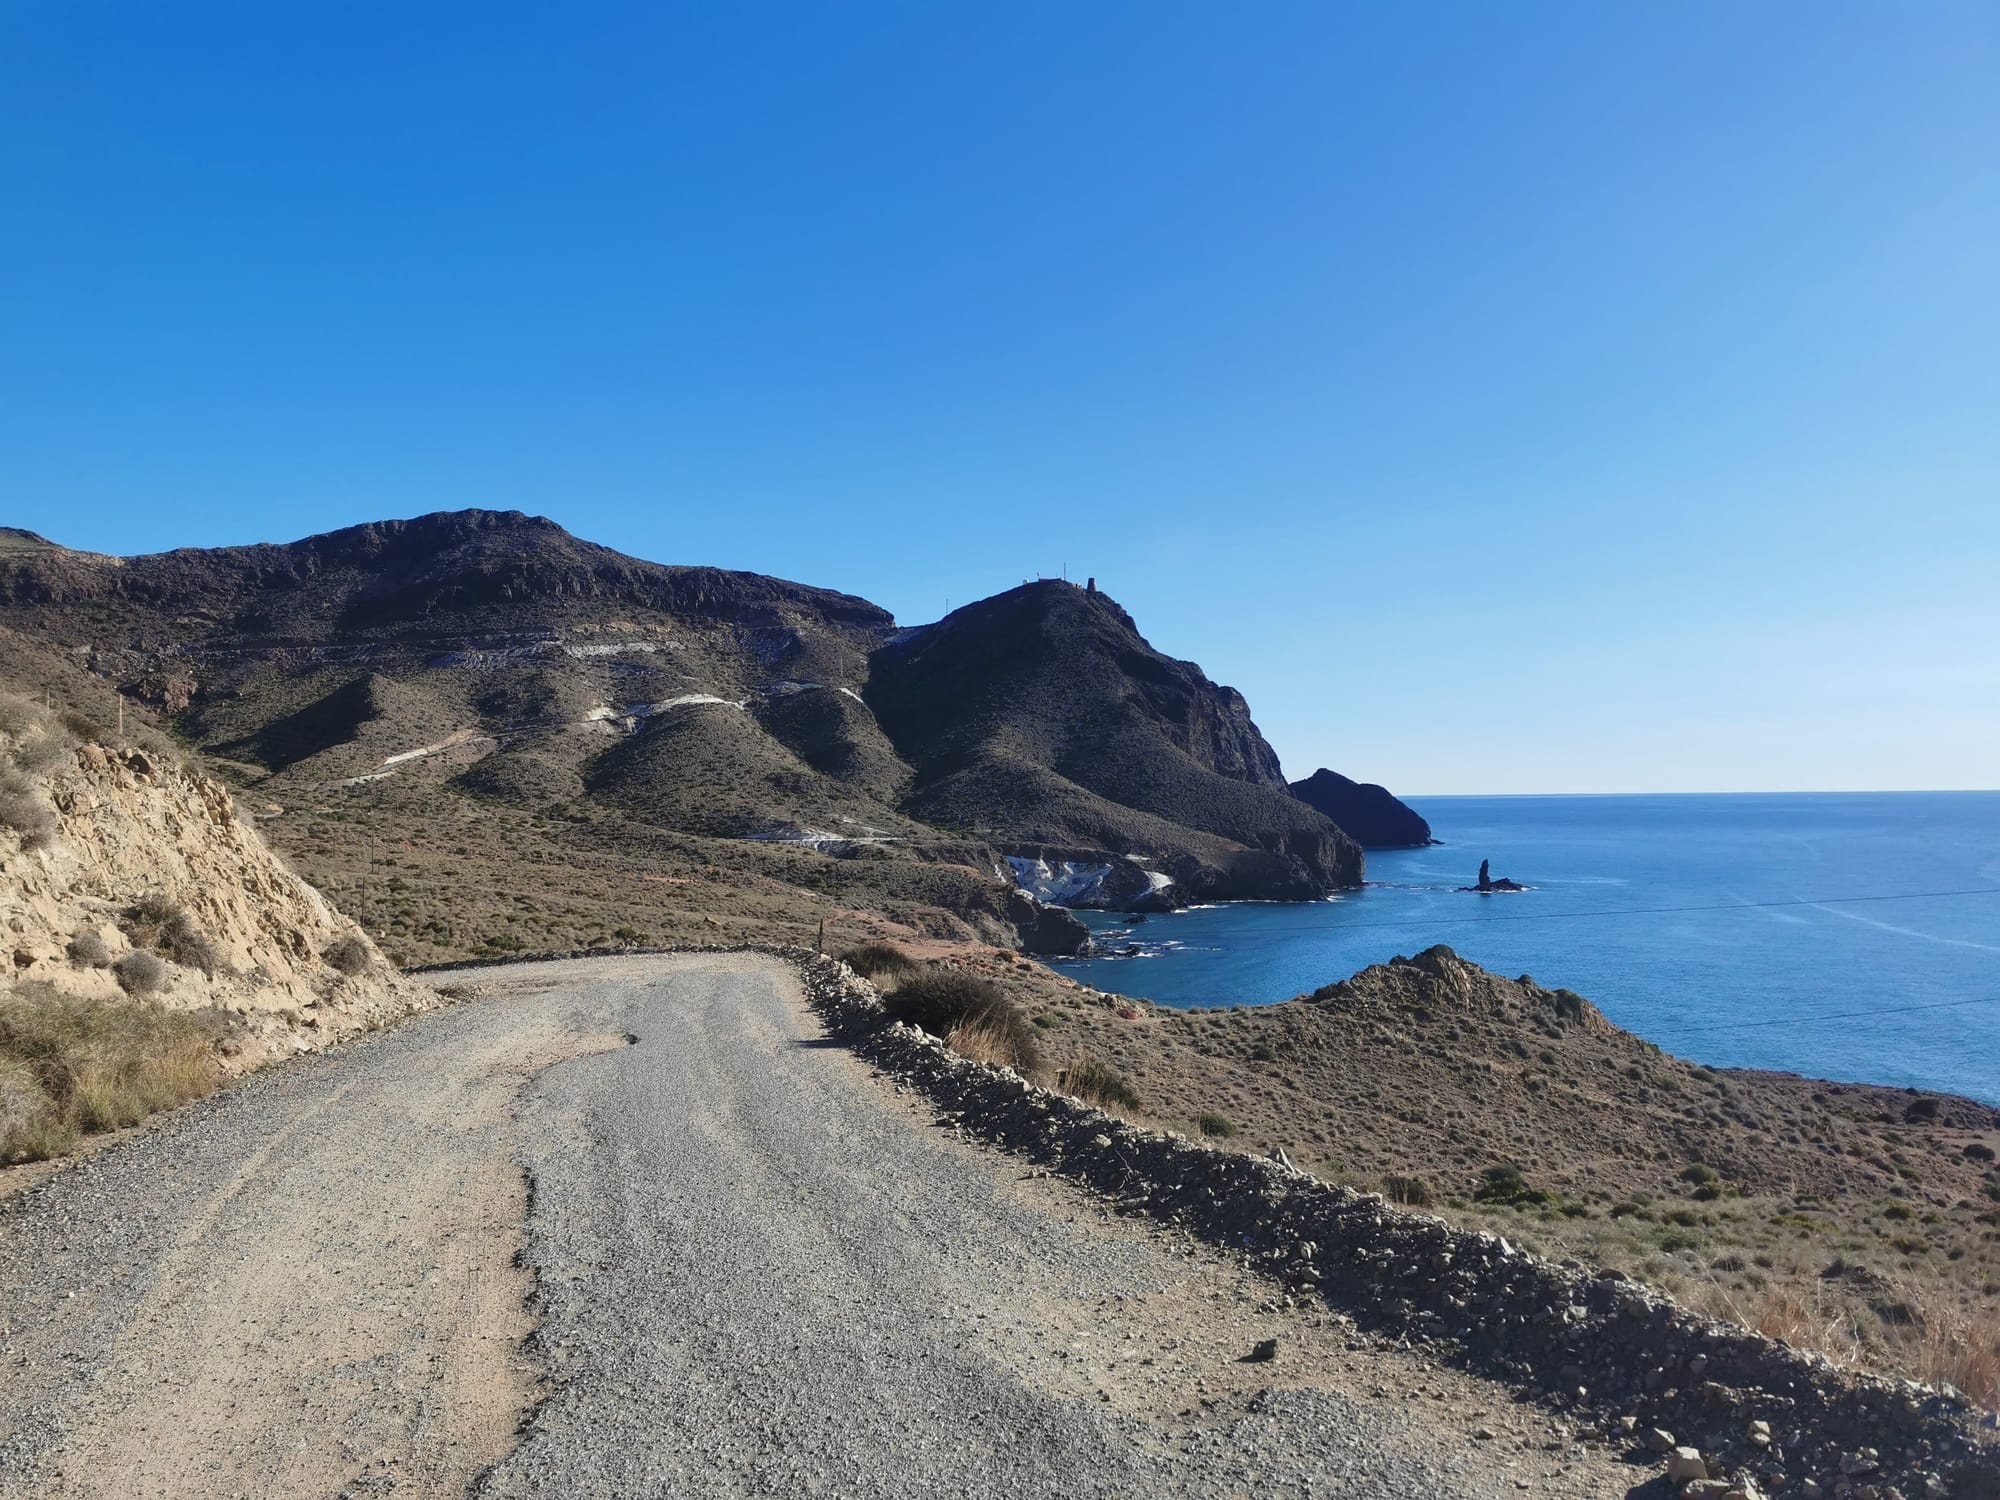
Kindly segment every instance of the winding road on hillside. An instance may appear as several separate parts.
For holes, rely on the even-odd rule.
[[[1649,1475],[1572,1444],[1554,1419],[1490,1387],[1363,1339],[1325,1309],[1289,1308],[1270,1284],[1166,1229],[1110,1216],[1095,1198],[964,1140],[822,1035],[785,964],[737,955],[524,964],[448,976],[477,993],[399,1028],[269,1072],[172,1116],[0,1203],[0,1496],[1118,1496],[1615,1496]],[[1244,1359],[1271,1338],[1276,1358]]]

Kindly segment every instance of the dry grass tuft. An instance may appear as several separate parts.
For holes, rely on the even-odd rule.
[[[1028,1072],[1039,1065],[1039,1051],[1031,1025],[1024,1011],[992,982],[962,971],[938,966],[926,966],[907,975],[885,1001],[885,1008],[893,1018],[920,1028],[948,1041],[963,1030],[969,1045],[980,1047],[985,1054],[977,1060],[1000,1063]]]
[[[1986,1302],[1973,1308],[1919,1304],[1917,1346],[1911,1362],[1923,1381],[1950,1384],[1990,1410],[2000,1410],[2000,1309]]]
[[[1769,1287],[1755,1304],[1744,1307],[1717,1285],[1715,1299],[1726,1316],[1792,1348],[1819,1353],[1844,1369],[1859,1366],[1866,1356],[1863,1336],[1852,1309],[1827,1294],[1817,1279],[1795,1278]]]
[[[47,1158],[70,1148],[80,1134],[135,1124],[156,1112],[209,1094],[220,1078],[209,1030],[194,1018],[142,1002],[90,1000],[63,995],[46,986],[28,984],[0,998],[0,1163]]]
[[[954,1027],[945,1040],[951,1049],[971,1061],[1009,1067],[1018,1067],[1015,1036],[1011,1028],[989,1016],[969,1020]]]

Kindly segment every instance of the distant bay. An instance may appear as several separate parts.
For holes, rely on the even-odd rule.
[[[1141,956],[1061,962],[1055,966],[1094,987],[1178,1006],[1274,1003],[1347,976],[1359,968],[1441,942],[1488,968],[1583,992],[1614,1021],[1675,1053],[1705,1062],[1956,1092],[2000,1104],[2000,792],[1949,793],[1410,798],[1444,844],[1368,855],[1368,887],[1316,905],[1236,904],[1156,916],[1141,925],[1108,914],[1082,913],[1108,948],[1137,947]],[[1465,892],[1483,859],[1532,890],[1490,897]]]

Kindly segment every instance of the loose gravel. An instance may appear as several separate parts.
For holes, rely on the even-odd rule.
[[[822,1037],[790,965],[755,955],[719,955],[512,966],[475,975],[486,996],[246,1083],[45,1180],[0,1207],[0,1495],[929,1495],[1614,1496],[1653,1475],[1575,1445],[1559,1421],[1492,1386],[1385,1346],[1322,1307],[1290,1306],[1269,1280],[1164,1226],[1111,1216],[1099,1198],[981,1148]]]

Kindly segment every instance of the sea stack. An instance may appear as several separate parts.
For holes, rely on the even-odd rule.
[[[1476,885],[1458,888],[1462,891],[1485,893],[1515,891],[1525,891],[1528,887],[1507,877],[1493,878],[1490,873],[1490,860],[1482,860]]]

